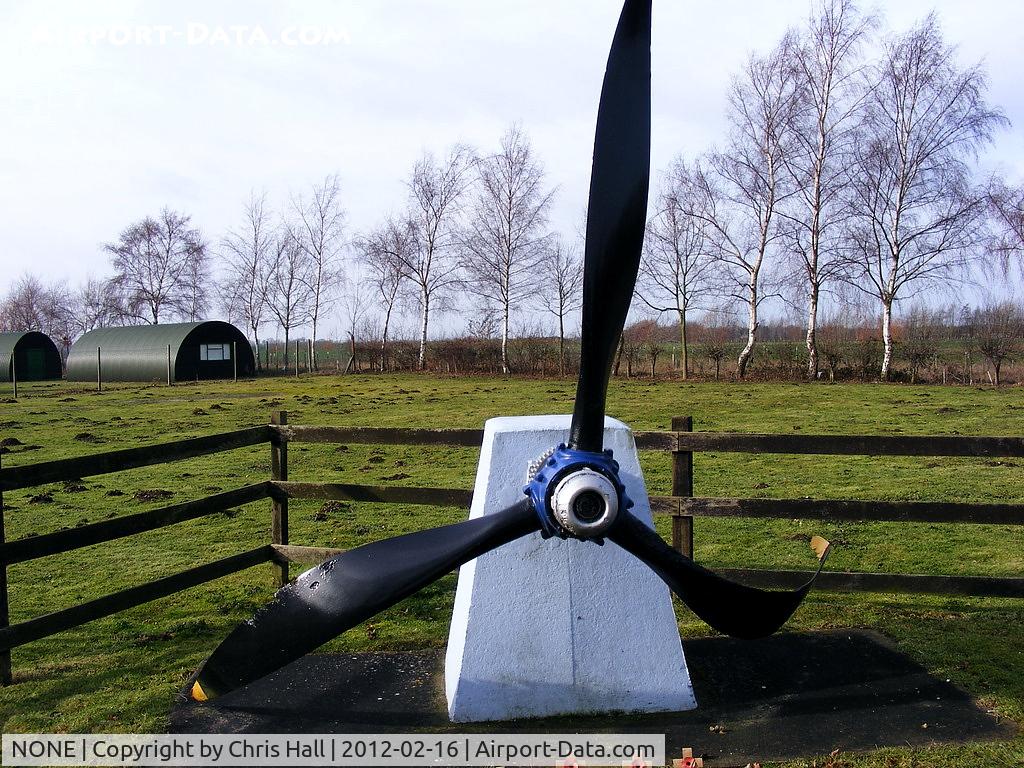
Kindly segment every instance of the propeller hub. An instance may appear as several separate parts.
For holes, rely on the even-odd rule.
[[[548,451],[529,464],[528,481],[523,490],[530,498],[541,522],[543,537],[555,536],[603,542],[603,538],[614,524],[620,510],[630,508],[632,504],[618,475],[619,467],[610,450],[596,452],[573,449],[563,444]]]
[[[618,493],[616,487],[606,476],[586,467],[565,474],[553,491],[551,499],[552,512],[561,527],[578,538],[589,538],[604,534],[614,521],[618,513]]]

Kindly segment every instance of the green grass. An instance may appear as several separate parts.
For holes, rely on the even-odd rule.
[[[395,375],[282,379],[175,386],[112,386],[102,393],[64,383],[24,385],[19,401],[0,403],[0,437],[21,441],[2,457],[5,467],[267,423],[271,410],[288,409],[290,422],[370,426],[479,427],[490,416],[569,411],[575,387],[570,381]],[[0,691],[0,728],[5,731],[157,731],[165,727],[174,694],[228,630],[271,596],[270,566],[253,569],[17,649],[13,653],[16,685]],[[880,385],[696,384],[616,380],[611,387],[608,412],[639,429],[668,429],[672,415],[693,415],[696,429],[783,433],[948,434],[1024,435],[1024,390]],[[900,648],[940,677],[951,679],[1000,716],[1024,725],[1024,602],[1008,600],[814,593],[794,619],[792,629],[870,627],[891,637]],[[701,519],[696,524],[696,556],[709,566],[807,567],[806,535],[818,531],[837,543],[830,569],[1019,576],[1024,568],[1024,530],[1007,526],[972,526]],[[697,454],[694,491],[700,495],[1024,502],[1020,461],[935,458],[809,457]],[[20,621],[264,543],[268,540],[269,516],[266,502],[156,531],[10,568],[12,620]],[[84,489],[57,484],[5,494],[7,537],[16,539],[190,499],[269,477],[269,448],[260,447],[83,480]],[[472,487],[476,450],[297,444],[290,447],[290,479]],[[346,547],[462,518],[460,509],[348,504],[291,503],[291,541],[298,544]],[[446,640],[455,582],[453,575],[328,645],[331,650],[374,650],[442,647]],[[886,750],[865,756],[842,755],[830,760],[834,766],[960,766],[1024,764],[1024,738],[1006,744]],[[646,452],[641,458],[651,493],[669,492],[669,456]],[[679,627],[686,637],[707,634],[709,630],[680,606]],[[163,499],[138,500],[136,492],[164,490]]]

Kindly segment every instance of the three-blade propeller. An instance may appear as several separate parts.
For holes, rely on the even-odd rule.
[[[659,535],[628,512],[628,504],[611,457],[602,453],[605,403],[612,358],[630,306],[642,247],[649,185],[651,0],[625,0],[609,55],[598,114],[586,238],[581,364],[569,440],[555,455],[569,457],[559,476],[545,479],[539,471],[532,484],[536,495],[495,514],[369,544],[331,558],[278,591],[273,601],[228,636],[201,668],[191,694],[203,702],[256,680],[280,668],[421,589],[475,557],[536,531],[599,541],[606,537],[647,564],[700,618],[722,633],[750,639],[773,633],[787,621],[806,594],[813,580],[794,592],[769,592],[731,582],[694,563],[668,546]],[[570,498],[568,515],[578,515],[579,528],[560,526],[551,511],[554,482],[575,471],[588,482],[595,476],[607,499],[619,494],[606,526],[596,535],[580,534],[594,518],[588,515],[601,498],[585,488]],[[828,551],[827,541],[814,539],[820,570]]]

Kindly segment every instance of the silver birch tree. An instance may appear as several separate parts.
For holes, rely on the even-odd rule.
[[[346,212],[342,204],[340,178],[336,175],[329,175],[319,184],[314,185],[308,197],[300,195],[292,200],[294,221],[291,230],[298,244],[305,252],[308,265],[303,278],[307,285],[309,296],[309,318],[312,344],[311,369],[317,370],[316,342],[321,318],[332,302],[342,277],[341,266]]]
[[[936,16],[930,15],[909,31],[887,41],[873,74],[873,86],[867,99],[857,143],[856,176],[850,188],[850,284],[876,298],[881,305],[884,354],[881,369],[882,380],[889,378],[893,357],[892,317],[896,301],[926,287],[947,283],[951,277],[959,276],[980,251],[982,216],[985,205],[984,193],[973,185],[969,164],[979,147],[990,141],[994,131],[1006,122],[1003,114],[986,103],[987,79],[981,65],[959,68],[955,50],[945,43]]]
[[[259,336],[260,327],[266,318],[270,275],[275,249],[275,229],[270,211],[267,206],[265,193],[257,194],[253,191],[245,205],[243,221],[239,227],[228,232],[222,242],[222,249],[226,278],[223,288],[224,299],[244,320],[250,331],[256,347],[257,370],[262,370],[262,358],[259,352],[260,341]]]
[[[552,237],[547,228],[548,211],[554,192],[545,188],[543,168],[533,151],[528,138],[518,126],[513,126],[503,136],[499,151],[477,162],[476,195],[463,240],[465,251],[464,269],[469,287],[486,301],[496,306],[501,315],[501,364],[503,373],[509,373],[508,346],[510,322],[513,307],[534,288],[535,271],[549,248]]]
[[[408,218],[414,233],[416,246],[403,260],[406,274],[415,287],[420,312],[418,368],[424,370],[427,364],[427,342],[431,313],[451,289],[461,283],[460,266],[458,258],[459,239],[458,235],[465,195],[472,182],[473,152],[466,146],[454,145],[443,159],[439,160],[427,152],[415,164],[408,184],[410,197]]]
[[[841,274],[845,264],[839,253],[842,246],[843,197],[849,182],[858,113],[867,94],[863,74],[862,46],[877,25],[874,17],[862,14],[853,0],[822,0],[788,50],[790,66],[794,67],[797,86],[791,149],[781,155],[796,192],[780,210],[789,234],[788,240],[806,296],[806,320],[807,376],[816,380],[820,362],[816,337],[821,293]]]
[[[681,351],[680,364],[683,379],[688,379],[689,365],[687,324],[689,313],[698,308],[701,299],[711,292],[713,271],[716,264],[709,251],[706,233],[707,223],[687,212],[694,210],[693,202],[685,198],[694,191],[690,168],[679,158],[666,175],[655,200],[654,213],[648,223],[638,279],[637,294],[648,307],[659,313],[670,312],[675,315],[679,325]]]

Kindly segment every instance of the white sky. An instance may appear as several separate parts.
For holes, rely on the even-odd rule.
[[[299,2],[61,2],[4,0],[0,12],[0,293],[24,270],[73,282],[108,271],[100,244],[114,239],[125,224],[167,206],[186,212],[214,243],[237,221],[250,188],[265,188],[276,205],[331,172],[341,174],[351,231],[367,228],[404,201],[403,181],[420,151],[464,141],[487,151],[514,120],[528,131],[558,192],[552,223],[566,234],[574,232],[585,210],[597,98],[620,0],[476,0],[303,0]],[[653,63],[653,168],[663,168],[677,153],[696,154],[715,142],[722,131],[727,81],[750,50],[767,48],[810,10],[810,0],[655,0]],[[984,59],[991,77],[991,97],[1014,122],[983,160],[1017,178],[1024,175],[1024,3],[1001,0],[902,0],[878,5],[890,28],[903,30],[934,7],[965,64]],[[289,45],[302,27],[342,40],[318,45]],[[151,42],[124,40],[149,33]]]

